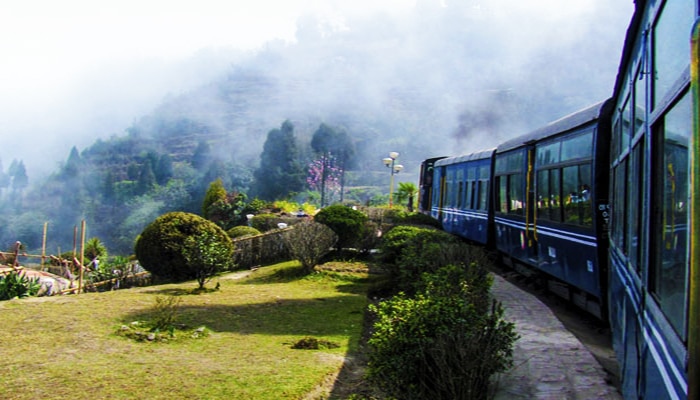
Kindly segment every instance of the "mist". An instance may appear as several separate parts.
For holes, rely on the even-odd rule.
[[[105,225],[88,224],[100,238],[119,232],[119,250],[127,251],[145,223],[177,204],[174,198],[185,201],[196,209],[196,195],[183,185],[159,196],[128,198],[113,226],[105,223],[102,206],[83,192],[98,189],[104,171],[86,169],[81,186],[74,186],[84,200],[79,209],[67,193],[72,181],[55,171],[65,166],[72,148],[95,155],[103,140],[138,137],[159,145],[158,152],[172,154],[176,163],[191,155],[191,145],[201,138],[210,143],[212,159],[251,170],[257,167],[268,132],[291,120],[302,150],[321,123],[345,130],[357,145],[358,175],[385,178],[386,170],[381,161],[391,151],[400,152],[399,162],[405,166],[398,180],[416,182],[421,159],[478,152],[611,96],[626,30],[633,11],[633,0],[541,1],[534,3],[511,0],[420,0],[409,6],[386,7],[371,13],[342,8],[343,1],[322,2],[326,8],[298,13],[294,36],[269,40],[254,48],[243,49],[232,46],[205,47],[186,56],[176,57],[142,53],[132,58],[96,60],[90,66],[49,84],[39,75],[34,85],[0,97],[0,130],[6,150],[0,156],[4,169],[16,158],[26,163],[30,186],[45,184],[41,196],[26,195],[23,213],[0,210],[0,221],[5,221],[7,240],[23,235],[19,228],[35,229],[51,214],[55,219],[49,229],[65,230],[85,215]],[[57,209],[37,212],[46,197],[63,202]],[[55,182],[44,183],[50,175]]]

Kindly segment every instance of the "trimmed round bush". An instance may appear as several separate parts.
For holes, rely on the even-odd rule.
[[[253,227],[245,226],[237,226],[232,228],[227,231],[228,236],[232,239],[240,238],[248,236],[255,236],[261,234],[259,230]]]
[[[350,247],[358,244],[364,235],[366,222],[368,221],[368,217],[363,213],[341,204],[335,204],[322,209],[315,215],[314,220],[331,228],[338,236],[337,248],[340,249]]]
[[[203,274],[211,276],[233,267],[234,246],[226,232],[212,222],[194,214],[182,212],[172,212],[159,217],[146,227],[137,240],[135,247],[135,254],[142,266],[158,278],[175,281],[198,279],[202,285]]]

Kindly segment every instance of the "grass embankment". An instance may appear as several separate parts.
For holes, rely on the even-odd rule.
[[[193,295],[196,282],[155,286],[108,292],[0,302],[0,334],[2,341],[0,399],[133,399],[220,399],[300,399],[341,370],[346,353],[357,348],[361,334],[368,281],[366,273],[319,273],[304,277],[297,276],[297,263],[285,263],[259,269],[241,279],[234,279],[235,275],[226,275],[208,284],[210,288],[220,283],[220,290]],[[210,336],[197,339],[179,339],[165,343],[133,341],[118,334],[120,327],[135,321],[147,321],[155,316],[156,298],[171,295],[180,297],[176,322],[194,328],[205,326]],[[338,348],[315,350],[292,349],[292,344],[307,336],[339,344]]]

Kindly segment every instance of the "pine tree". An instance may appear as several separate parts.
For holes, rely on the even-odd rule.
[[[294,125],[287,119],[279,129],[274,129],[269,132],[261,154],[260,166],[254,173],[254,192],[260,199],[271,200],[282,199],[302,190],[304,186],[304,173],[298,158],[298,150],[294,133]]]

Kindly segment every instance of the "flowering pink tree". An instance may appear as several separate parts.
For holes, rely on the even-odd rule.
[[[311,190],[321,192],[321,207],[330,202],[334,197],[339,195],[341,187],[340,181],[343,171],[337,164],[336,158],[332,154],[328,153],[313,161],[309,165],[307,183]]]

